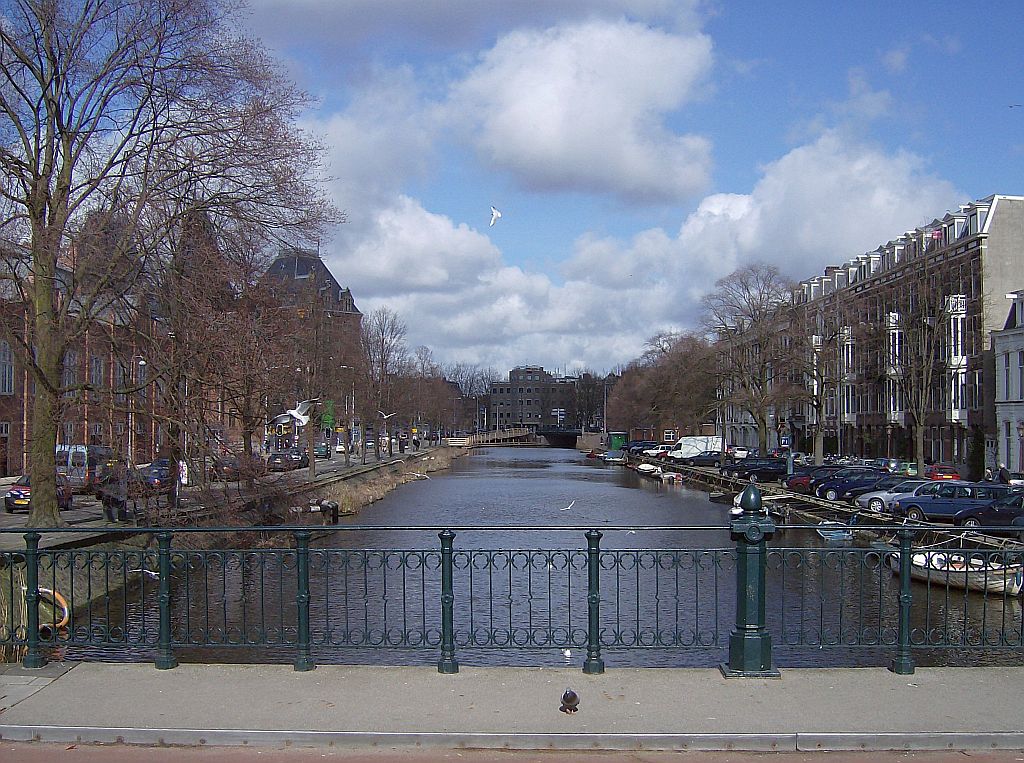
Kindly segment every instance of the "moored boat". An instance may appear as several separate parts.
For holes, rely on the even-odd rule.
[[[825,520],[818,523],[816,531],[823,539],[830,543],[839,543],[851,541],[853,537],[853,531],[847,524],[833,520]]]
[[[637,472],[643,475],[651,477],[660,478],[663,473],[662,467],[648,463],[639,463],[636,468]]]
[[[934,584],[962,589],[1018,596],[1024,586],[1024,565],[1020,562],[1004,563],[995,552],[973,549],[952,549],[941,548],[917,551],[911,554],[910,574],[912,578]],[[898,575],[900,566],[900,553],[894,550],[885,557],[891,569]]]

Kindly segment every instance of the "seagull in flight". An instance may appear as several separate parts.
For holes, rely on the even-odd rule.
[[[560,509],[560,511],[564,511],[572,509],[575,503],[575,502],[574,498],[569,505],[565,507]]]
[[[489,227],[493,227],[496,221],[502,217],[502,213],[497,209],[493,206],[490,207],[491,213],[491,217]]]
[[[397,412],[386,414],[382,411],[378,409],[378,412],[382,418],[386,420],[391,417],[395,415],[396,415]]]

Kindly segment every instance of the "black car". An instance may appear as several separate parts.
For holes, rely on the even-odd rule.
[[[309,466],[309,458],[307,453],[296,448],[291,448],[286,450],[273,453],[268,457],[267,464],[268,471],[288,471]]]
[[[991,532],[996,532],[1017,535],[1024,541],[1024,493],[1016,492],[985,505],[967,508],[957,513],[952,520],[954,525],[964,527],[984,527],[1001,528]]]
[[[766,458],[753,458],[749,457],[728,465],[723,469],[723,473],[729,476],[745,479],[753,479],[757,481],[775,481],[783,479],[788,474],[788,464],[786,459]]]

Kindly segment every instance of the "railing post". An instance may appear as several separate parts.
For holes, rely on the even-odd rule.
[[[588,545],[588,634],[587,657],[584,663],[583,672],[587,674],[600,674],[604,672],[604,664],[600,651],[600,541],[603,533],[593,528],[586,533]]]
[[[178,663],[172,652],[171,639],[171,616],[170,607],[171,595],[170,591],[171,587],[170,581],[171,569],[170,549],[172,537],[172,533],[168,531],[161,531],[157,533],[158,545],[158,558],[159,590],[158,595],[159,619],[158,654],[155,661],[155,668],[162,670],[175,668]]]
[[[899,579],[900,583],[898,625],[898,638],[896,655],[890,665],[890,670],[896,674],[909,675],[915,673],[915,667],[910,648],[910,620],[912,601],[911,574],[913,530],[905,528],[899,531],[900,548],[899,555]]]
[[[41,535],[37,532],[32,531],[24,535],[26,546],[25,558],[26,566],[26,583],[25,598],[27,615],[26,620],[26,633],[27,651],[22,663],[24,668],[41,668],[47,663],[40,646],[39,619],[38,560],[38,545]]]
[[[453,544],[455,533],[447,529],[440,532],[438,536],[441,542],[441,651],[438,666],[438,672],[444,674],[452,674],[460,672],[455,656],[454,627],[453,555]]]
[[[754,483],[749,483],[741,494],[739,504],[743,513],[731,522],[731,537],[737,544],[736,572],[737,576],[736,620],[729,644],[729,661],[719,666],[725,678],[744,677],[779,677],[781,673],[773,666],[771,637],[765,627],[765,573],[767,557],[766,544],[775,532],[775,524],[762,510],[761,493]]]
[[[297,591],[296,597],[297,611],[297,638],[298,654],[294,663],[294,670],[299,671],[310,671],[316,667],[311,657],[309,615],[310,598],[309,581],[309,543],[311,536],[311,532],[307,530],[295,530],[296,553]]]

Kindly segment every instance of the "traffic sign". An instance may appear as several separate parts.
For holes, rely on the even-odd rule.
[[[790,436],[780,436],[780,447],[790,447]]]

